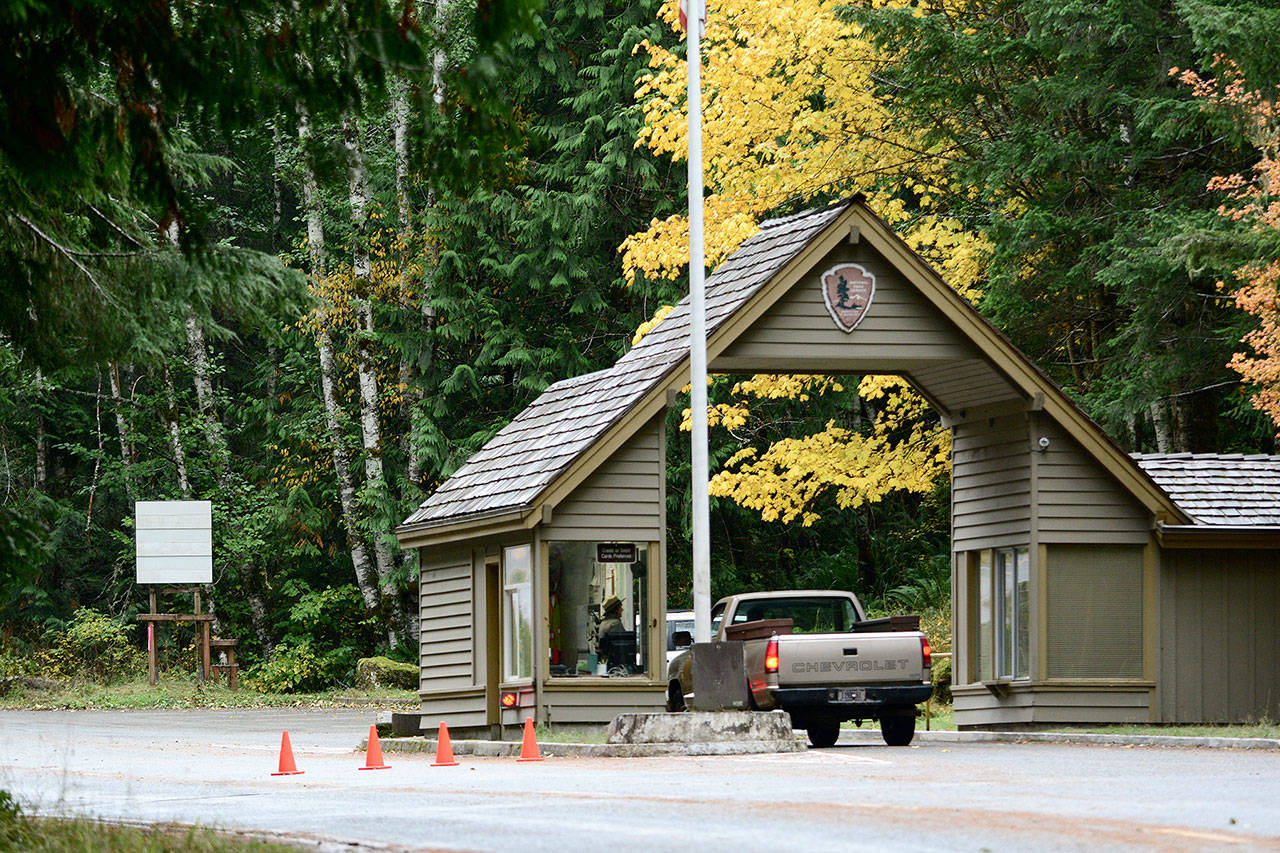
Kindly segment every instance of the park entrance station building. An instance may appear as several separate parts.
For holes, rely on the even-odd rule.
[[[936,408],[952,434],[952,562],[955,722],[963,728],[1057,724],[1235,721],[1280,713],[1280,458],[1203,455],[1128,456],[856,197],[830,207],[770,221],[717,268],[707,287],[709,369],[721,373],[897,374],[904,377]],[[446,720],[454,732],[493,736],[531,716],[551,724],[606,723],[620,712],[662,710],[665,697],[665,411],[689,380],[687,299],[611,368],[553,384],[438,489],[396,530],[403,547],[420,549],[421,707],[426,727]]]

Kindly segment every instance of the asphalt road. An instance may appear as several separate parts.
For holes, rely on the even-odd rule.
[[[358,771],[365,757],[353,749],[377,714],[373,711],[272,709],[246,711],[0,712],[0,784],[33,810],[130,820],[171,821],[361,843],[362,849],[528,851],[732,851],[1206,849],[1280,849],[1280,756],[1273,751],[1106,747],[1042,744],[929,744],[902,749],[862,743],[792,755],[618,759],[555,758],[553,744],[543,744],[543,763],[460,757],[461,767],[431,767],[432,756],[387,753],[390,770]],[[281,730],[288,728],[302,776],[274,777]]]

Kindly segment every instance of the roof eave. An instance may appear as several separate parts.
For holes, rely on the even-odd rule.
[[[534,505],[524,505],[519,507],[474,513],[464,516],[455,516],[399,525],[394,531],[402,548],[421,547],[530,529],[542,519],[542,515]]]
[[[850,209],[862,212],[865,222],[871,226],[862,234],[905,275],[910,275],[925,296],[971,340],[1014,385],[1030,396],[1038,391],[1044,394],[1044,411],[1060,423],[1087,452],[1106,466],[1109,472],[1155,516],[1157,522],[1193,523],[1193,519],[1182,510],[1163,489],[1037,366],[1027,358],[988,320],[978,312],[941,278],[933,267],[896,235],[888,225],[865,204],[853,204]]]
[[[1280,526],[1191,524],[1179,525],[1156,524],[1156,538],[1161,546],[1169,549],[1188,548],[1225,548],[1248,549],[1280,548]]]

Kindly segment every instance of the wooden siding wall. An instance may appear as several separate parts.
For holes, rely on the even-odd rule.
[[[660,684],[655,686],[624,690],[615,689],[579,690],[556,689],[552,686],[545,686],[542,697],[544,721],[552,725],[561,724],[608,724],[620,713],[637,713],[662,712],[665,708],[665,685]]]
[[[420,692],[429,692],[473,687],[475,683],[473,627],[473,557],[469,547],[429,553],[429,549],[423,549],[420,577]]]
[[[1047,547],[1048,678],[1142,678],[1143,672],[1143,548],[1127,546],[1056,546]]]
[[[1193,550],[1169,549],[1162,551],[1161,590],[1161,721],[1171,723],[1232,723],[1256,721],[1264,715],[1273,721],[1280,718],[1280,587],[1280,553],[1274,550]]]
[[[940,312],[933,308],[896,270],[866,244],[844,245],[833,251],[758,320],[712,360],[711,369],[721,371],[894,373],[958,359],[973,358],[977,351]],[[822,293],[821,275],[842,262],[859,263],[876,276],[876,288],[871,307],[859,325],[849,334],[840,329],[827,311]]]
[[[958,424],[953,425],[952,485],[952,534],[954,551],[1029,544],[1031,523],[1031,482],[1027,417],[1024,412]]]
[[[1083,450],[1059,425],[1043,415],[1037,415],[1032,426],[1038,497],[1038,540],[1044,543],[1111,544],[1143,545],[1149,541],[1153,523],[1152,515],[1114,479],[1101,464]],[[1037,442],[1043,436],[1050,440],[1048,448],[1040,450]]]
[[[1149,723],[1150,690],[1144,687],[1058,686],[1035,685],[1013,690],[1008,696],[997,697],[984,687],[972,686],[953,688],[955,722],[959,729],[998,729],[1009,726],[1031,726],[1064,724]]]
[[[452,737],[487,736],[486,696],[483,688],[473,690],[434,695],[424,698],[421,709],[420,726],[424,735],[435,737],[441,722],[447,723]]]
[[[665,413],[650,421],[553,510],[551,522],[542,526],[543,540],[608,541],[662,541],[665,537]]]

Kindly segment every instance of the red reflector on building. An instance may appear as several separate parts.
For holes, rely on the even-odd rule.
[[[501,693],[500,703],[503,708],[515,708],[517,704],[517,693],[510,691]]]

